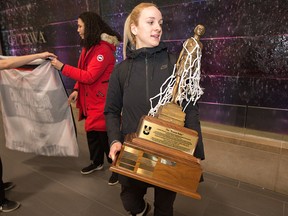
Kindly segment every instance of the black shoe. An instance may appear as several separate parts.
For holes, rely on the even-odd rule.
[[[20,203],[13,201],[11,201],[7,199],[6,198],[2,204],[1,206],[0,204],[0,212],[10,212],[15,210],[20,207]]]
[[[109,177],[108,185],[112,186],[117,184],[119,182],[118,179],[118,173],[112,172],[112,174],[110,178]]]
[[[90,165],[82,169],[81,172],[83,175],[89,174],[97,170],[102,170],[103,168],[103,164],[95,165],[97,164],[91,163]]]
[[[12,182],[4,182],[3,184],[5,192],[6,191],[7,191],[15,187],[15,184]]]

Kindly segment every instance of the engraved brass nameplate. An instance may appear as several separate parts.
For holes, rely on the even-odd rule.
[[[124,146],[124,148],[121,154],[120,156],[119,154],[118,166],[122,168],[138,174],[152,177],[155,167],[158,163],[169,166],[175,166],[176,162],[171,161],[167,159],[157,157],[157,156],[143,152],[143,151],[132,148],[128,146]]]
[[[191,134],[183,132],[182,130],[178,130],[174,128],[170,128],[164,125],[159,124],[149,121],[144,118],[140,125],[139,126],[137,134],[138,137],[152,142],[182,151],[191,155],[193,155],[198,140],[198,136],[195,136],[195,134]]]

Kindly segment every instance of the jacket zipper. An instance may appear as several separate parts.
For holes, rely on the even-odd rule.
[[[149,83],[148,68],[148,61],[147,54],[145,58],[145,62],[146,74],[145,72],[146,78],[146,99],[148,103],[149,101]]]

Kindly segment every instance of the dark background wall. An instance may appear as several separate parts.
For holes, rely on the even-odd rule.
[[[201,120],[265,131],[288,134],[288,13],[288,0],[190,0],[159,0],[153,2],[157,4],[162,12],[164,20],[163,33],[162,39],[167,43],[170,50],[177,53],[181,50],[184,40],[192,36],[194,27],[201,22],[206,28],[206,32],[202,40],[204,47],[202,59],[202,75],[201,84],[205,92],[200,100]],[[0,0],[0,20],[2,49],[4,55],[19,55],[38,52],[47,50],[56,53],[62,61],[76,66],[80,50],[77,29],[77,17],[81,12],[89,10],[97,12],[116,30],[122,34],[124,22],[128,14],[134,6],[143,1],[129,0],[37,0]],[[63,76],[64,84],[68,90],[73,88],[74,81]],[[122,61],[121,46],[117,51],[117,61]]]

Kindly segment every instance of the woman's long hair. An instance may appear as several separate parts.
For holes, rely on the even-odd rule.
[[[134,7],[134,8],[131,12],[126,19],[124,26],[123,41],[123,58],[126,59],[126,53],[127,45],[130,44],[134,49],[136,46],[136,42],[135,35],[132,34],[131,29],[131,25],[133,24],[136,26],[138,26],[138,22],[139,20],[140,14],[142,11],[144,9],[148,7],[153,7],[151,6],[158,8],[155,4],[151,3],[141,3]]]
[[[112,36],[116,36],[119,41],[123,40],[122,39],[119,33],[111,29],[111,27],[105,22],[102,19],[97,13],[93,12],[84,12],[80,14],[78,18],[82,20],[84,24],[84,39],[81,40],[81,46],[85,47],[88,51],[92,46],[99,44],[99,43],[101,39],[101,33],[105,33]]]

